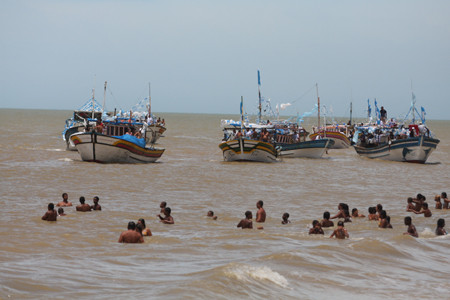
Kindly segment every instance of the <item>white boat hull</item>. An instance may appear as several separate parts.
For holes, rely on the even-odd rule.
[[[277,162],[277,151],[272,144],[256,140],[244,139],[239,139],[237,140],[232,140],[224,142],[219,145],[223,152],[223,157],[225,161],[243,161],[266,162]]]
[[[156,142],[166,130],[167,129],[163,126],[154,124],[153,125],[149,125],[146,130],[146,136],[145,134],[147,144],[152,144]]]
[[[351,145],[350,139],[344,134],[340,132],[330,131],[326,131],[324,136],[323,132],[324,131],[320,132],[320,137],[323,138],[331,139],[334,141],[334,145],[330,148],[333,149],[345,149],[350,147]],[[314,133],[309,136],[311,140],[316,140],[319,133]]]
[[[162,156],[164,149],[143,148],[131,142],[117,138],[92,132],[93,133],[87,133],[73,134],[70,138],[75,145],[83,161],[90,161],[104,163],[149,163],[154,162]]]
[[[367,147],[355,146],[356,152],[361,156],[373,159],[378,159],[402,162],[425,163],[428,158],[434,149],[436,149],[437,145],[440,141],[437,139],[420,136],[421,137],[408,138],[406,139],[393,141],[392,144],[385,144],[372,147]]]

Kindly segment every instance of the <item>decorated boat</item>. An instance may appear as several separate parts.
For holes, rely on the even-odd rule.
[[[333,125],[335,126],[315,127],[313,129],[314,132],[309,135],[311,140],[324,139],[330,139],[334,141],[333,146],[331,146],[331,149],[345,149],[351,146],[351,142],[348,136],[349,135],[348,131],[348,127],[345,125]]]
[[[91,132],[77,133],[70,136],[71,141],[73,142],[83,161],[97,162],[102,163],[148,163],[157,161],[162,155],[165,149],[161,149],[155,148],[151,145],[146,144],[145,136],[146,132],[142,123],[134,122],[125,122],[116,121],[112,122],[106,122],[96,127]]]
[[[357,127],[354,137],[354,147],[356,151],[360,156],[374,159],[378,159],[401,162],[421,163],[425,163],[440,142],[426,126],[424,110],[422,106],[422,114],[420,123],[416,125],[415,113],[420,114],[415,107],[415,97],[413,93],[413,100],[410,110],[406,116],[404,122],[411,111],[413,115],[411,124],[407,125],[398,125],[394,123],[386,124],[380,121],[378,114],[376,124],[361,126]]]
[[[325,152],[326,153],[328,149],[331,149],[334,144],[334,140],[327,138],[312,140],[301,140],[301,136],[295,133],[287,133],[282,134],[278,134],[276,138],[277,142],[275,143],[276,147],[280,150],[280,156],[288,158],[321,158]]]

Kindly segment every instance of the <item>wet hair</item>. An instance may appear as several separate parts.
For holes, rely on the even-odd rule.
[[[58,213],[60,214],[64,213],[64,209],[61,207],[59,208],[58,209]]]
[[[326,211],[323,213],[323,218],[325,219],[329,219],[330,217],[330,212]]]
[[[209,212],[208,210],[208,215],[213,216],[214,216],[214,213],[211,209]]]
[[[352,210],[352,214],[357,211],[359,210],[357,208],[353,208]]]
[[[85,203],[85,197],[81,196],[79,199],[80,203],[83,204]]]
[[[99,201],[99,197],[97,196],[96,195],[93,199],[95,202],[95,200]]]
[[[446,192],[442,192],[441,195],[442,198],[447,198],[447,193]]]
[[[386,220],[389,225],[390,223],[390,218],[391,220],[390,216],[386,216]]]
[[[142,224],[143,223],[138,223],[136,226],[135,230],[142,235],[142,232],[144,228]]]
[[[339,226],[344,226],[344,222],[342,221],[340,221],[336,224]]]
[[[385,219],[387,215],[385,210],[381,210],[380,213],[380,217],[381,219]]]
[[[423,200],[421,199],[425,200],[426,199],[425,196],[423,196],[420,192],[419,194],[417,194],[416,198],[419,200]]]
[[[128,229],[131,230],[135,230],[136,226],[135,222],[131,221],[128,223]]]
[[[247,211],[246,210],[245,215],[247,218],[251,216],[252,212],[251,214],[251,211]]]
[[[69,196],[68,195],[67,193],[63,193],[62,196],[63,199],[65,195]]]
[[[260,200],[256,203],[259,204],[262,208],[263,206],[263,202],[264,201]]]
[[[289,212],[288,214],[287,212],[283,214],[283,218],[284,218],[288,219],[290,215],[289,216]]]
[[[161,201],[160,207],[161,205],[164,209],[165,208],[167,204],[164,200],[162,203]]]
[[[165,207],[165,211],[169,216],[171,214],[171,210],[170,207]]]
[[[53,210],[54,208],[54,204],[53,203],[49,203],[48,206],[48,210]]]
[[[406,225],[407,225],[411,224],[412,220],[410,216],[408,216],[404,218],[404,221]]]
[[[378,211],[382,211],[383,209],[383,208],[382,204],[377,204],[376,209]]]
[[[423,208],[428,209],[428,203],[424,202],[426,203],[423,203],[422,207],[423,205]]]
[[[413,202],[413,198],[412,197],[408,197],[407,200],[408,203],[412,203]]]
[[[376,208],[374,207],[370,207],[369,206],[368,211],[370,214],[375,214],[376,212]]]
[[[443,218],[439,218],[441,219],[438,219],[437,224],[438,227],[444,227],[445,225],[445,220]]]
[[[312,224],[314,228],[317,224],[319,224],[319,221],[317,220],[313,220]]]
[[[144,230],[146,227],[145,220],[142,218],[141,217],[138,221],[142,224]]]

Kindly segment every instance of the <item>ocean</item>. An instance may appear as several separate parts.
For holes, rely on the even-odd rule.
[[[0,109],[0,168],[1,172],[0,219],[0,299],[7,299],[239,299],[381,299],[440,299],[449,297],[449,262],[450,236],[435,237],[434,232],[438,218],[445,218],[449,232],[450,210],[434,210],[434,195],[450,191],[450,121],[427,121],[427,125],[441,141],[425,165],[371,160],[359,157],[353,149],[331,150],[321,159],[284,159],[278,163],[224,163],[219,146],[222,136],[220,119],[238,119],[237,115],[190,114],[157,114],[166,120],[167,130],[156,146],[167,149],[158,163],[140,165],[118,164],[102,164],[83,162],[76,151],[66,151],[61,135],[65,121],[73,112],[67,111]],[[332,229],[326,228],[324,236],[308,236],[313,219],[321,220],[324,210],[336,215],[339,202],[344,202],[367,216],[368,207],[381,203],[391,218],[392,229],[379,229],[376,222],[361,218],[345,225],[351,237],[345,240],[329,239]],[[98,196],[103,210],[83,213],[74,211],[76,206],[65,208],[67,216],[59,217],[57,222],[41,221],[49,202],[58,203],[65,191],[75,206],[82,195],[90,205],[94,196]],[[145,244],[121,244],[116,241],[129,222],[143,217],[154,236],[145,238]],[[256,215],[256,202],[263,199],[267,217],[263,230],[243,230],[235,227],[249,209]],[[406,212],[406,199],[419,193],[425,195],[433,213],[430,218]],[[175,221],[175,225],[163,225],[157,217],[160,201],[167,201]],[[402,219],[410,215],[419,233],[419,239],[402,234],[407,230]],[[290,215],[291,224],[281,225],[281,217],[287,211]],[[215,221],[205,216],[211,209],[219,218]]]

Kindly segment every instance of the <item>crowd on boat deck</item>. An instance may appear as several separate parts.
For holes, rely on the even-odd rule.
[[[338,212],[332,217],[328,211],[324,211],[322,221],[314,220],[308,232],[309,235],[316,234],[324,235],[324,228],[332,228],[331,238],[335,237],[339,239],[349,238],[349,233],[345,227],[345,223],[350,223],[354,219],[359,219],[366,218],[365,214],[361,214],[357,208],[353,208],[350,214],[349,205],[345,203],[339,203],[338,208]],[[118,242],[123,243],[144,243],[143,236],[152,236],[151,230],[146,227],[145,220],[141,218],[136,222],[130,220],[126,231],[121,232]],[[408,197],[407,201],[406,212],[410,212],[416,214],[422,214],[426,218],[432,218],[432,213],[426,201],[426,197],[420,193],[415,197]],[[368,208],[368,221],[378,221],[378,228],[392,229],[391,219],[381,203]],[[48,209],[41,219],[47,221],[57,221],[58,217],[66,216],[62,207],[71,207],[72,203],[68,199],[67,193],[62,193],[63,200],[57,203],[59,209],[56,213],[55,206],[52,202],[48,204]],[[175,224],[174,219],[171,214],[171,209],[167,207],[167,203],[164,201],[159,204],[160,212],[157,216],[162,224]],[[81,196],[79,200],[81,205],[76,206],[76,212],[88,212],[94,210],[103,210],[99,204],[99,197],[95,196],[93,199],[94,205],[85,204],[85,197]],[[434,197],[435,205],[435,210],[450,209],[450,202],[445,191]],[[255,228],[264,229],[261,223],[265,223],[267,215],[265,210],[263,201],[259,200],[256,204],[257,208],[255,222],[260,224]],[[249,210],[245,212],[245,217],[237,224],[237,228],[248,229],[253,229],[253,213]],[[413,224],[411,216],[406,216],[404,219],[404,225],[408,227],[404,235],[410,235],[414,237],[419,237],[417,230]],[[437,236],[442,235],[447,235],[445,228],[445,220],[442,218],[438,218],[435,233]],[[282,216],[281,225],[290,225],[289,213],[285,212]],[[206,215],[209,219],[217,221],[218,218],[211,209]],[[333,219],[339,219],[335,228]]]
[[[354,136],[356,140],[356,144],[360,146],[367,147],[376,146],[376,145],[389,143],[389,141],[393,141],[422,136],[431,137],[431,132],[425,125],[421,123],[418,125],[402,125],[398,126],[391,118],[392,122],[387,126],[378,125],[376,126],[364,126],[361,123]]]
[[[227,141],[242,138],[256,140],[273,143],[274,142],[282,142],[280,139],[281,136],[287,137],[288,135],[290,143],[295,142],[305,141],[308,133],[304,128],[295,124],[284,125],[277,124],[273,125],[268,122],[269,128],[256,128],[230,129],[225,129],[224,134],[223,141]]]

